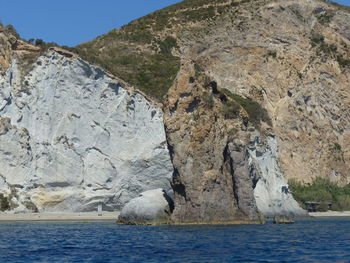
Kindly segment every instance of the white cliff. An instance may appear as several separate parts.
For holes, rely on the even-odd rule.
[[[100,69],[74,57],[70,58],[50,50],[46,55],[41,56],[27,75],[23,76],[16,59],[0,79],[0,191],[10,196],[13,205],[19,211],[35,207],[40,211],[94,211],[99,204],[103,204],[104,210],[112,210],[121,209],[125,203],[144,191],[159,188],[171,191],[170,181],[172,176],[173,168],[167,147],[163,123],[163,114],[161,109],[148,100],[141,94],[125,87],[120,81],[113,78]]]
[[[287,180],[283,177],[277,161],[278,157],[278,147],[276,138],[272,136],[268,136],[266,140],[266,144],[264,147],[260,142],[259,137],[255,137],[251,142],[251,144],[248,150],[251,176],[255,182],[254,195],[257,206],[260,212],[267,217],[280,216],[306,216],[307,212],[300,208],[300,207],[293,197],[289,190]]]

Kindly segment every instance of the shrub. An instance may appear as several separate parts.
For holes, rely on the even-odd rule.
[[[249,116],[250,121],[257,127],[261,126],[260,125],[260,121],[264,121],[270,125],[272,125],[271,119],[270,118],[266,110],[267,109],[262,108],[260,104],[250,99],[241,97],[237,94],[231,93],[229,90],[225,89],[220,90],[228,97],[232,99],[239,105],[243,107],[248,114]]]
[[[334,151],[341,151],[342,149],[341,145],[338,143],[334,143],[333,148]]]
[[[331,55],[335,53],[337,50],[337,46],[334,44],[321,43],[318,50],[321,52],[322,52],[327,55]]]
[[[222,106],[221,111],[225,118],[226,119],[232,119],[237,117],[240,111],[240,105],[234,101],[226,101]]]
[[[6,32],[11,34],[17,38],[20,38],[20,36],[16,30],[12,25],[7,25],[5,28],[5,30]]]
[[[328,12],[321,14],[316,16],[316,19],[317,17],[319,23],[323,25],[328,25],[331,21],[334,16],[334,13],[326,13]]]
[[[35,41],[35,45],[38,46],[40,46],[44,44],[44,41],[41,39],[36,39]]]
[[[319,34],[312,34],[310,38],[312,46],[315,46],[319,44],[324,43],[324,36]]]
[[[340,211],[349,210],[350,208],[350,196],[343,194],[345,195],[340,195],[336,197],[336,201],[332,206],[332,210]]]
[[[271,57],[276,58],[277,57],[277,53],[278,52],[274,51],[269,50],[266,54],[265,57]]]
[[[337,46],[334,44],[327,44],[324,40],[324,36],[323,36],[319,34],[313,34],[310,38],[312,47],[316,47],[317,45],[317,52],[318,54],[322,53],[327,56],[333,56],[336,54],[337,50]]]
[[[10,209],[10,204],[8,198],[6,197],[2,194],[0,194],[0,209],[1,211],[5,211]]]
[[[203,94],[201,99],[204,104],[206,108],[210,109],[213,108],[214,104],[214,102],[213,95],[206,92]]]
[[[173,48],[177,47],[177,40],[174,38],[170,36],[167,37],[167,38],[159,43],[159,46],[162,54],[171,54],[172,47]]]
[[[346,68],[346,67],[350,67],[350,59],[347,59],[339,55],[337,57],[337,61],[341,67]]]
[[[328,179],[318,177],[313,180],[311,184],[307,184],[305,185],[295,180],[289,180],[289,187],[294,197],[297,201],[304,202],[309,202],[307,201],[316,202],[320,202],[320,206],[318,209],[321,211],[323,207],[322,204],[327,204],[327,210],[329,205],[326,203],[332,202],[332,210],[346,210],[350,209],[350,184],[342,187],[332,182]]]

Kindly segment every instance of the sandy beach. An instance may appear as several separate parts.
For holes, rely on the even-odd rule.
[[[309,215],[313,217],[350,217],[350,211],[329,211],[325,212],[310,212]]]
[[[119,212],[100,212],[102,213],[94,212],[83,212],[79,213],[24,213],[14,214],[0,213],[0,222],[7,221],[116,221],[119,214]]]

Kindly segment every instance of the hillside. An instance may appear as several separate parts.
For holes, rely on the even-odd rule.
[[[25,128],[36,135],[36,125],[46,130],[45,122],[31,126],[31,121],[22,122],[18,112],[24,112],[29,119],[39,115],[46,121],[45,110],[28,107],[34,101],[47,103],[46,96],[55,100],[56,105],[69,105],[68,111],[89,112],[85,121],[91,123],[87,129],[95,130],[100,118],[93,112],[100,111],[100,104],[90,101],[95,96],[102,106],[101,115],[112,116],[94,140],[86,140],[84,132],[76,129],[75,122],[82,128],[87,123],[63,110],[65,132],[59,138],[41,141],[41,137],[27,138],[23,129],[21,138],[15,138],[15,142],[21,139],[33,140],[40,146],[39,150],[53,147],[51,155],[56,152],[83,155],[82,177],[87,176],[84,164],[98,159],[85,159],[95,147],[80,148],[77,138],[83,138],[86,145],[95,140],[111,151],[108,155],[114,167],[114,162],[143,175],[140,179],[131,172],[121,181],[130,180],[123,187],[117,179],[110,189],[110,180],[101,183],[108,194],[122,193],[126,189],[137,195],[142,186],[157,182],[156,166],[164,167],[159,172],[163,179],[172,174],[172,187],[175,198],[175,209],[171,218],[177,223],[212,222],[262,222],[262,216],[290,215],[305,215],[291,195],[287,181],[292,178],[295,186],[311,182],[320,176],[340,185],[350,184],[350,88],[350,15],[349,8],[317,0],[264,0],[260,1],[204,0],[188,0],[153,13],[70,50],[81,56],[58,49],[47,51],[24,42],[10,32],[2,31],[0,39],[3,43],[1,66],[4,77],[2,84],[6,92],[1,95],[6,103],[2,111],[3,133],[0,138],[10,145],[9,129],[16,135],[17,126]],[[117,79],[119,87],[128,90],[127,97],[117,91],[106,105],[101,76],[109,83]],[[145,135],[149,125],[153,125],[153,112],[146,100],[156,107],[161,117],[157,119],[157,129],[152,132],[152,138],[160,139],[153,145],[146,136],[139,137],[139,129],[143,126]],[[125,152],[118,152],[118,144],[111,148],[109,144],[116,141],[125,146],[131,139],[135,140],[135,156],[123,163]],[[110,208],[120,207],[128,200],[114,194],[112,199],[101,194],[100,199],[108,198]],[[145,153],[152,152],[152,166],[148,159],[137,160],[139,145],[151,147]],[[49,79],[39,78],[40,85],[47,88],[45,97],[40,97],[36,77],[49,75]],[[67,78],[56,76],[47,67],[63,68]],[[171,160],[172,169],[156,158],[161,147],[164,160]],[[133,112],[135,104],[146,103],[138,118]],[[108,163],[102,162],[107,166],[99,170],[101,178],[106,177]],[[143,92],[135,99],[130,85]],[[62,92],[62,97],[52,96],[54,86]],[[79,93],[84,93],[83,99],[91,102],[80,105]],[[100,69],[81,60],[106,69],[107,73],[99,74]],[[147,182],[147,168],[155,177]],[[8,156],[2,153],[4,166],[8,164]],[[67,171],[65,177],[68,181],[74,175]],[[125,137],[110,137],[114,131]],[[37,163],[33,164],[28,156],[28,166],[37,167]],[[48,173],[44,172],[40,175],[47,180]],[[76,78],[69,73],[77,69]],[[115,123],[115,128],[110,129],[109,122]],[[68,102],[76,95],[77,102]],[[14,82],[13,76],[23,76]],[[66,187],[60,182],[52,185]],[[122,115],[126,123],[119,121]],[[143,93],[152,99],[145,99]],[[125,127],[131,127],[126,134]],[[47,125],[57,125],[50,121]],[[22,159],[15,155],[14,160]]]
[[[87,43],[78,46],[76,51],[84,58],[105,67],[147,93],[155,96],[165,104],[165,126],[175,168],[174,186],[179,189],[177,202],[183,207],[177,217],[198,213],[190,207],[203,205],[203,198],[196,186],[208,173],[218,178],[219,174],[225,174],[213,163],[221,159],[212,147],[221,143],[212,140],[220,136],[224,149],[228,142],[240,139],[243,144],[248,143],[246,137],[257,136],[264,146],[260,151],[267,152],[266,141],[274,137],[278,146],[276,170],[271,173],[304,182],[311,182],[314,178],[323,177],[343,185],[350,183],[350,119],[349,81],[350,75],[350,9],[337,4],[314,0],[302,1],[228,1],[204,1],[185,1],[151,14]],[[159,65],[167,60],[176,61],[166,75],[145,61],[148,56],[161,58]],[[256,135],[242,135],[246,129],[258,131]],[[190,179],[194,190],[184,190]],[[134,62],[122,60],[123,56],[135,58]],[[179,70],[175,83],[171,81]],[[215,127],[222,127],[219,135]],[[161,74],[164,78],[153,78]],[[128,69],[133,73],[128,75]]]
[[[93,41],[81,44],[74,49],[82,58],[99,65],[161,101],[166,93],[179,70],[181,53],[181,47],[186,46],[187,37],[182,34],[186,33],[194,34],[189,38],[197,39],[200,34],[204,34],[220,22],[223,17],[229,17],[231,22],[222,26],[228,26],[232,23],[243,31],[246,20],[255,20],[263,22],[262,18],[255,9],[272,1],[257,1],[245,0],[241,1],[223,0],[210,1],[202,0],[191,1],[187,0],[163,9],[131,22],[120,29],[115,29],[104,35],[97,38]],[[333,14],[320,14],[319,19],[322,24],[333,17]],[[330,3],[338,9],[349,12],[349,8]],[[291,8],[295,16],[303,19],[298,10]]]

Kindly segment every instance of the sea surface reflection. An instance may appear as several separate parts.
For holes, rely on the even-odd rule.
[[[121,226],[111,222],[73,223],[74,222],[0,223],[0,262],[145,262],[350,262],[350,218],[340,218],[338,219],[314,219],[298,220],[294,225],[280,225],[268,224],[264,225],[174,226]]]

